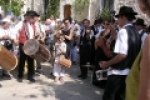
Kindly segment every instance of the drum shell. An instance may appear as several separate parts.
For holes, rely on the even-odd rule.
[[[70,68],[71,66],[71,62],[68,58],[67,60],[64,56],[61,56],[59,59],[59,64],[66,68]]]
[[[45,45],[40,44],[39,41],[38,41],[34,39],[29,39],[31,40],[26,41],[23,48],[25,54],[40,62],[45,62],[50,60],[51,54],[50,56],[50,52],[45,46]]]
[[[0,43],[0,65],[3,69],[8,71],[13,70],[16,68],[17,64],[17,58],[8,50],[2,45]]]

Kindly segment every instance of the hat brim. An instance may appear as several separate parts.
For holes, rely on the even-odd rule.
[[[26,14],[23,16],[35,16],[39,17],[41,15],[37,14]]]
[[[137,15],[137,13],[135,12],[131,13],[121,13],[114,16],[117,18],[121,15]]]
[[[146,26],[145,24],[134,23],[134,25]]]

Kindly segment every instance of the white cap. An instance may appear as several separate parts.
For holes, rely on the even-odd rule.
[[[5,18],[1,21],[4,22],[6,22],[11,23],[11,20],[7,18]]]

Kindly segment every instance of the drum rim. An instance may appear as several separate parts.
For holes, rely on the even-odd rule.
[[[30,56],[35,54],[39,49],[39,45],[40,45],[38,41],[35,39],[30,39],[28,40],[24,43],[23,50],[26,55],[29,55],[25,50],[24,48],[28,41],[34,41],[32,40],[36,41],[36,42],[38,45],[37,50],[36,48],[35,53],[31,54],[30,55]]]

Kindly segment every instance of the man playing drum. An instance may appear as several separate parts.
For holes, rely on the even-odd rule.
[[[7,18],[4,18],[2,21],[2,28],[0,30],[0,44],[2,44],[5,48],[11,52],[13,52],[13,45],[15,42],[16,37],[16,33],[14,29],[10,28],[10,26],[11,20]],[[2,75],[6,77],[10,78],[10,74],[9,76],[8,71],[4,70],[2,70]],[[9,63],[8,61],[7,63]]]
[[[18,70],[18,81],[21,82],[22,82],[24,70],[25,62],[25,60],[27,60],[28,66],[28,77],[27,79],[31,82],[35,82],[35,79],[33,78],[34,72],[34,60],[30,57],[25,54],[23,50],[24,43],[28,40],[30,39],[34,39],[39,35],[35,32],[36,30],[35,22],[36,20],[35,21],[36,18],[34,17],[39,16],[35,11],[30,10],[29,12],[28,10],[24,16],[25,16],[25,19],[19,29],[21,29],[17,32],[19,33],[18,36],[19,49],[20,53],[20,57],[18,67],[19,67]]]

